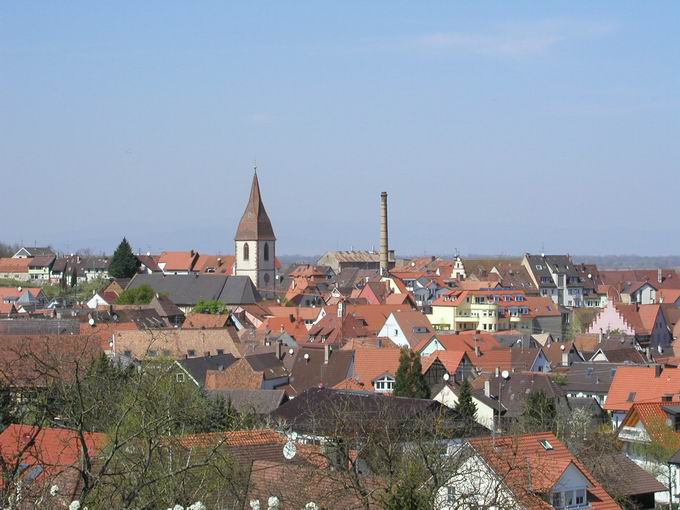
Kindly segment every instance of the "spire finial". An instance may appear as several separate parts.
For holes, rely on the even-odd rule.
[[[255,159],[253,163],[253,168],[255,176],[257,175],[257,160]]]

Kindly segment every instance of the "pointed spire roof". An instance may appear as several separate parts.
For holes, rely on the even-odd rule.
[[[259,183],[256,170],[255,171],[253,178],[249,200],[239,224],[235,239],[237,241],[272,240],[276,239],[271,223],[261,198]]]

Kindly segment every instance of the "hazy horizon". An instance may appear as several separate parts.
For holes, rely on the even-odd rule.
[[[594,255],[680,253],[680,229],[676,217],[680,160],[680,75],[677,27],[680,3],[582,2],[546,5],[526,2],[475,4],[383,2],[226,4],[161,1],[96,4],[75,1],[67,4],[6,3],[0,6],[0,165],[6,190],[1,241],[54,246],[69,252],[84,247],[110,254],[124,235],[141,252],[196,249],[206,253],[233,253],[233,236],[247,199],[255,159],[265,203],[278,238],[277,253],[319,254],[329,250],[378,248],[379,192],[389,192],[391,247],[399,253],[588,253]]]

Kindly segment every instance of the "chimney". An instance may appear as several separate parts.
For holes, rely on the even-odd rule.
[[[658,364],[656,365],[655,366],[655,376],[656,378],[660,377],[663,369],[662,365]]]
[[[387,276],[389,269],[388,233],[388,224],[387,201],[387,192],[381,192],[381,213],[380,236],[380,270],[381,276]]]
[[[277,340],[276,351],[276,355],[279,360],[280,360],[283,358],[282,351],[283,342],[281,340]]]
[[[490,381],[488,380],[487,379],[484,383],[484,393],[487,398],[490,398]]]
[[[343,300],[338,302],[337,315],[339,318],[343,318],[345,316],[346,306]]]
[[[601,328],[600,327],[600,332],[598,334],[598,344],[601,344],[603,339],[603,332]]]
[[[324,364],[328,364],[330,355],[330,346],[329,344],[325,344],[324,347]]]
[[[663,281],[662,269],[660,268],[658,268],[657,273],[657,280],[660,285]]]

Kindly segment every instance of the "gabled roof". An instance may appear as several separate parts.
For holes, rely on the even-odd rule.
[[[309,348],[301,347],[297,352],[293,361],[287,390],[291,396],[300,393],[309,388],[317,388],[320,384],[326,387],[332,387],[348,377],[353,361],[354,351],[334,350],[330,351],[328,363],[324,363],[324,348]],[[307,360],[304,355],[308,355]]]
[[[28,273],[28,269],[31,262],[31,258],[0,258],[0,273]]]
[[[367,391],[373,391],[373,382],[380,377],[386,374],[396,377],[396,372],[399,366],[400,349],[390,348],[376,348],[365,347],[361,348],[357,348],[354,353],[353,379],[363,384]]]
[[[463,351],[441,351],[439,350],[432,353],[431,355],[422,357],[421,360],[422,372],[425,374],[435,361],[439,361],[450,375],[456,372],[460,364],[465,358],[468,355]]]
[[[262,201],[257,173],[255,172],[253,178],[249,199],[239,224],[235,238],[236,241],[274,240],[276,239],[271,222]]]
[[[208,396],[221,396],[225,401],[230,403],[237,411],[243,413],[268,414],[272,412],[287,400],[285,391],[280,389],[271,390],[257,389],[221,389],[219,390],[208,390]]]
[[[164,272],[173,271],[191,271],[195,263],[199,256],[200,255],[196,252],[192,250],[188,252],[180,251],[166,251],[162,252],[158,261],[159,267],[164,263],[163,270]]]
[[[620,508],[588,470],[551,432],[514,436],[496,437],[493,443],[491,438],[479,438],[468,442],[472,447],[485,461],[488,466],[495,472],[517,499],[520,504],[528,510],[553,508],[542,499],[560,480],[570,466],[576,468],[589,483],[588,492],[588,501],[592,510],[616,510]],[[545,444],[551,445],[546,450]]]
[[[658,366],[645,367],[635,366],[624,366],[618,368],[612,382],[604,408],[609,411],[628,411],[634,403],[654,402],[660,401],[663,396],[670,396],[676,403],[680,401],[680,368],[662,368]]]
[[[237,361],[236,357],[230,353],[219,355],[203,356],[192,358],[182,359],[177,361],[191,376],[198,384],[202,388],[205,384],[206,374],[208,370],[218,370],[227,368]]]
[[[12,424],[0,434],[0,453],[5,461],[12,464],[20,459],[20,463],[27,466],[24,472],[31,477],[31,472],[38,475],[31,480],[49,480],[72,469],[78,469],[82,463],[83,450],[81,446],[81,439],[77,431],[68,429],[48,428],[37,428],[29,425],[17,424]],[[107,439],[106,434],[100,433],[84,432],[82,438],[87,446],[88,454],[91,459],[96,458],[106,445]],[[62,488],[62,493],[67,494],[75,489],[75,486]],[[77,474],[73,479],[78,480]]]
[[[261,299],[248,276],[233,276],[198,274],[192,275],[167,275],[155,273],[153,274],[136,274],[126,288],[137,288],[143,285],[148,285],[157,293],[167,295],[171,301],[179,306],[193,306],[200,300],[219,300],[228,305],[247,304],[253,304]]]
[[[670,451],[674,452],[680,449],[680,432],[675,431],[674,424],[669,427],[668,419],[680,414],[680,407],[676,402],[674,405],[668,402],[657,401],[657,402],[634,403],[631,407],[621,424],[621,429],[625,426],[635,426],[638,420],[642,422],[647,433],[652,441],[663,447],[666,451]]]

